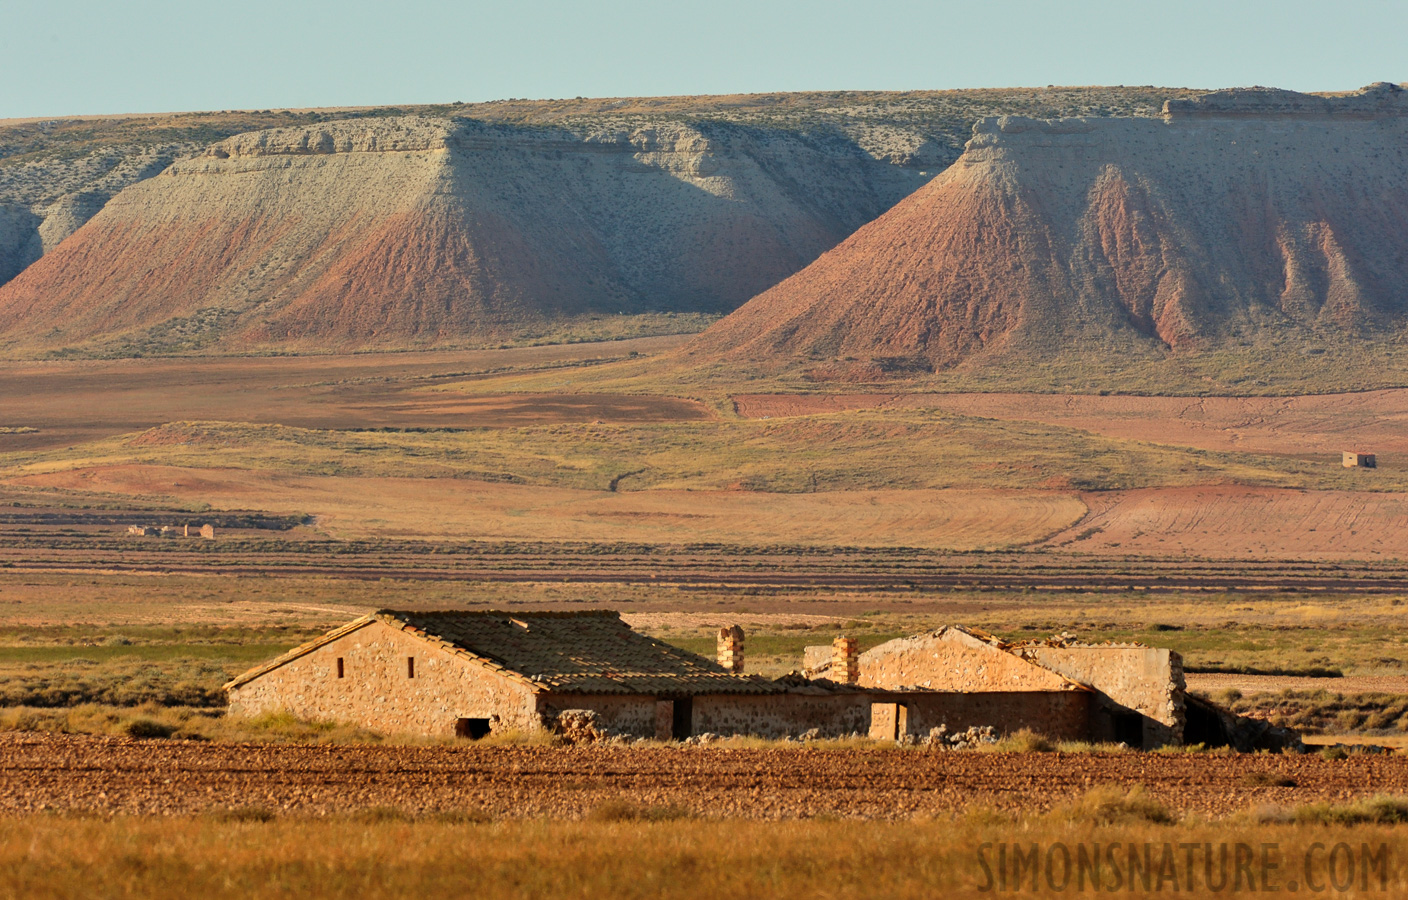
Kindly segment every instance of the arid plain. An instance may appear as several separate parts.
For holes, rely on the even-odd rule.
[[[57,877],[240,895],[272,868],[304,894],[392,893],[413,883],[441,891],[468,868],[506,894],[694,896],[734,877],[742,894],[822,892],[852,885],[926,897],[936,883],[981,884],[970,847],[1019,834],[1038,840],[1378,841],[1399,850],[1408,809],[1408,688],[1402,635],[1408,590],[1408,387],[1400,376],[1405,310],[1377,265],[1402,264],[1393,228],[1362,227],[1353,191],[1318,209],[1291,179],[1260,204],[1229,191],[1206,242],[1184,239],[1207,205],[1205,181],[1184,171],[1225,151],[1167,152],[1169,144],[1299,115],[1317,135],[1337,102],[1376,183],[1388,184],[1381,225],[1400,209],[1402,87],[1380,83],[1348,96],[1096,88],[961,95],[708,98],[709,121],[682,123],[594,109],[419,110],[431,118],[277,113],[208,122],[168,147],[140,122],[65,125],[84,141],[136,140],[122,165],[93,182],[36,127],[17,124],[31,168],[7,165],[5,189],[27,197],[0,300],[8,350],[0,378],[0,889],[27,896]],[[1019,732],[971,753],[852,738],[563,747],[554,735],[510,733],[472,744],[284,715],[226,716],[228,679],[361,614],[378,609],[619,609],[632,628],[707,657],[722,625],[747,631],[747,672],[776,677],[800,668],[804,649],[846,633],[863,648],[956,622],[1009,638],[1140,642],[1180,653],[1189,689],[1239,714],[1298,729],[1314,754],[1237,754],[1196,745],[1149,752]],[[1291,150],[1325,186],[1367,176],[1320,143],[1300,139]],[[1267,137],[1227,172],[1253,184],[1281,146]],[[409,211],[379,224],[378,184]],[[557,202],[571,166],[585,167],[572,204]],[[1029,188],[1080,201],[1023,208]],[[1101,162],[1070,173],[1045,147]],[[1344,450],[1378,454],[1376,468],[1341,466]],[[1382,881],[1402,889],[1408,870],[1393,856]],[[1162,191],[1178,196],[1170,220],[1154,215]],[[1013,273],[1071,269],[1012,287]],[[1199,291],[1230,284],[1217,305]]]

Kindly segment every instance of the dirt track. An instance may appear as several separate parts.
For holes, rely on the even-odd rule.
[[[414,811],[477,809],[495,816],[580,816],[609,800],[684,807],[703,815],[755,818],[784,818],[820,815],[893,818],[985,805],[1008,809],[1044,808],[1102,784],[1143,785],[1171,807],[1219,816],[1264,803],[1287,805],[1408,791],[1408,757],[1360,756],[1333,762],[1314,756],[1213,756],[1005,754],[913,751],[726,750],[705,748],[595,749],[237,745],[0,733],[0,811],[64,810],[164,814],[243,806],[308,815],[384,806]],[[1249,786],[1249,776],[1260,771],[1290,777],[1296,787]]]

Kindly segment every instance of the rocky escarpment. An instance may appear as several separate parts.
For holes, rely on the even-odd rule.
[[[201,145],[191,141],[175,142],[167,140],[150,145],[107,147],[88,153],[67,154],[61,147],[43,159],[0,160],[0,213],[0,285],[5,283],[77,230],[123,188],[159,173],[178,157],[200,151]]]
[[[728,310],[792,273],[922,183],[930,173],[874,159],[843,139],[716,123],[670,124],[581,134],[557,128],[492,125],[474,121],[403,117],[270,130],[228,139],[120,193],[70,238],[0,289],[0,342],[33,350],[121,345],[138,349],[389,348],[457,344],[509,335],[562,316],[654,310]]]
[[[962,157],[940,176],[798,274],[746,304],[693,342],[692,357],[756,361],[774,366],[838,359],[860,369],[941,368],[1012,358],[1054,356],[1078,347],[1151,354],[1236,346],[1298,331],[1335,339],[1405,329],[1408,318],[1408,93],[1397,85],[1377,84],[1349,96],[1321,97],[1264,89],[1226,91],[1167,103],[1162,120],[986,118],[978,122]]]
[[[1157,114],[1164,100],[1198,94],[1177,89],[1080,87],[926,92],[826,92],[720,96],[513,101],[379,109],[233,111],[0,123],[0,286],[66,240],[125,188],[157,174],[173,161],[202,156],[228,137],[250,134],[224,146],[225,160],[344,153],[384,152],[386,147],[358,146],[356,134],[375,134],[387,120],[415,115],[450,129],[489,132],[466,140],[488,154],[494,146],[533,144],[546,152],[526,157],[520,175],[532,183],[565,176],[572,196],[596,194],[597,212],[588,217],[639,302],[658,309],[729,309],[761,284],[744,277],[733,293],[718,293],[714,274],[677,279],[699,226],[684,215],[657,214],[651,191],[662,186],[661,208],[678,210],[682,184],[701,186],[715,199],[702,206],[728,208],[761,182],[745,174],[750,168],[802,206],[815,205],[847,231],[874,215],[958,157],[975,117],[1005,113],[1108,116]],[[238,317],[218,298],[207,304],[178,302],[195,313],[86,340],[85,348],[102,352],[186,350],[223,340]],[[576,169],[558,163],[589,154],[640,154],[652,170],[669,178],[620,178],[618,196],[602,201],[600,186],[572,184]],[[737,246],[759,233],[755,227],[731,232],[712,211],[714,245],[701,248],[695,269],[736,265]],[[790,258],[805,243],[789,238],[786,252],[765,258],[776,242],[769,238],[745,266],[779,279],[812,257]],[[42,304],[34,308],[35,319],[8,342],[12,349],[47,329],[59,337],[68,323],[45,323]],[[584,216],[581,205],[563,202],[549,211],[568,220]],[[806,254],[835,242],[835,225],[822,223],[827,237]],[[612,199],[631,204],[618,213],[601,213]],[[305,207],[322,203],[311,189],[303,193]],[[757,192],[750,217],[773,189]],[[742,188],[732,189],[718,180],[737,177]],[[695,153],[699,170],[683,161]],[[555,324],[529,333],[551,334]],[[60,290],[57,307],[68,308]]]

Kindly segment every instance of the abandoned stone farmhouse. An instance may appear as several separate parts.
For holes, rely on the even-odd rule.
[[[976,630],[954,627],[888,642],[861,654],[854,638],[838,637],[831,646],[807,649],[806,669],[776,680],[744,673],[743,632],[736,626],[720,630],[717,661],[698,656],[632,630],[615,612],[381,611],[361,617],[242,675],[226,685],[232,716],[286,711],[305,718],[344,721],[387,732],[478,738],[497,733],[561,728],[586,716],[601,733],[667,740],[697,735],[822,736],[862,735],[900,741],[941,728],[951,732],[987,726],[1002,734],[1028,729],[1058,740],[1118,741],[1143,749],[1185,742],[1255,744],[1258,735],[1240,734],[1234,718],[1205,704],[1188,702],[1178,654],[1134,644],[1090,645],[1061,640],[1009,645]]]

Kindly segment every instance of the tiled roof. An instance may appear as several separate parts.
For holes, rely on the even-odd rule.
[[[567,693],[657,694],[782,693],[787,688],[762,677],[730,674],[712,661],[633,631],[612,611],[547,612],[459,611],[432,612],[380,610],[241,676],[226,687],[234,687],[357,628],[376,620],[420,638],[449,653],[474,661],[537,690]]]

